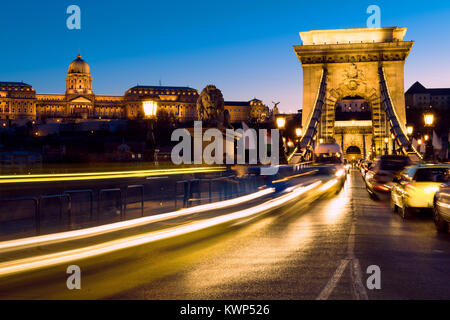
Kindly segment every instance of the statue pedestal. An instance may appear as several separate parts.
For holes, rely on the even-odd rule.
[[[234,164],[237,162],[236,157],[236,141],[243,137],[239,135],[234,131],[231,133],[224,129],[210,128],[187,128],[188,131],[193,139],[192,140],[192,157],[195,162],[195,153],[200,154],[201,153],[202,163],[206,163],[205,160],[205,156],[204,152],[207,147],[211,145],[210,150],[216,144],[216,148],[221,145],[223,153],[222,163],[226,165],[226,157],[232,158]],[[210,129],[217,129],[213,131],[220,131],[221,135],[217,137],[213,136],[210,141],[204,141],[205,132]],[[220,137],[219,141],[214,140],[219,137]],[[213,151],[212,156],[216,156]]]

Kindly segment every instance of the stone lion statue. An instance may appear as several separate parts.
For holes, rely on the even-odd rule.
[[[218,127],[220,128],[228,126],[226,119],[224,109],[224,99],[221,91],[213,85],[207,85],[202,91],[199,96],[197,103],[198,120],[202,120],[204,125],[212,127]]]

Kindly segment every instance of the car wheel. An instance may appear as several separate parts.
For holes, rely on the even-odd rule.
[[[390,205],[392,212],[397,213],[398,211],[398,207],[395,203],[392,196],[391,195],[390,201]]]
[[[367,185],[366,183],[366,190],[368,193],[371,199],[375,201],[377,200],[375,194],[372,192],[371,191]]]
[[[438,232],[447,232],[448,230],[448,222],[443,219],[442,218],[439,212],[439,210],[435,203],[433,210],[433,215],[435,224]]]
[[[408,219],[412,216],[413,212],[413,209],[409,207],[405,206],[407,205],[405,203],[400,209],[400,214],[403,219]]]

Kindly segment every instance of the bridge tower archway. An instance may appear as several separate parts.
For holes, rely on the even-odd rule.
[[[303,99],[302,124],[305,134],[302,140],[302,146],[310,145],[322,138],[326,142],[342,142],[342,135],[355,135],[354,140],[366,139],[366,155],[374,156],[383,153],[385,137],[389,139],[389,150],[398,145],[404,152],[408,147],[409,141],[406,135],[406,117],[404,95],[404,67],[405,61],[413,45],[413,41],[403,41],[407,28],[388,27],[390,28],[365,29],[325,30],[300,32],[303,45],[293,47],[303,68]],[[335,118],[337,103],[349,97],[359,97],[366,100],[371,110],[371,122],[345,123]]]

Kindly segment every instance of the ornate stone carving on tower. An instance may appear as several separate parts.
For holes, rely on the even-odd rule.
[[[348,69],[343,72],[344,76],[343,85],[348,89],[352,91],[354,91],[360,87],[361,86],[366,86],[366,83],[364,74],[362,70],[358,68],[356,64],[352,63]]]

